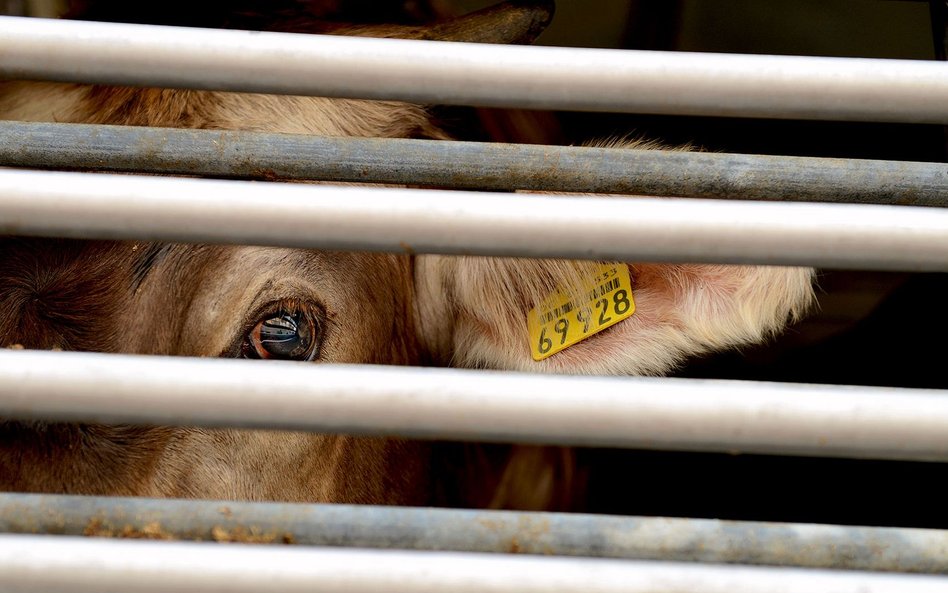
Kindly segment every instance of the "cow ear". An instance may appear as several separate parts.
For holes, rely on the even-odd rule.
[[[452,366],[579,374],[665,374],[689,356],[765,340],[803,312],[813,299],[811,269],[797,268],[682,264],[641,264],[467,257],[423,256],[416,259],[417,319],[421,339],[438,363]],[[594,327],[600,319],[634,308],[632,315],[542,360],[534,360],[539,351],[550,346],[543,338],[560,342],[564,335],[556,333],[555,321],[561,315],[574,325],[580,322],[582,305],[589,304]],[[548,332],[542,338],[528,328],[528,312],[543,302],[553,316],[545,319]],[[618,285],[604,286],[615,275],[610,271],[627,272],[631,295],[617,293]],[[550,306],[549,296],[558,292],[573,300],[573,306]],[[604,298],[610,301],[600,311],[596,303]]]
[[[509,44],[530,44],[545,30],[552,20],[555,10],[555,3],[551,0],[526,0],[504,2],[421,30],[419,38],[434,40],[480,43]]]
[[[433,25],[417,26],[383,25],[354,25],[339,27],[334,33],[347,35],[461,42],[498,44],[530,44],[545,30],[553,18],[555,7],[553,0],[515,0],[505,2]]]

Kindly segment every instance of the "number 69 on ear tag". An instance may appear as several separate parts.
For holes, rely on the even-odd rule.
[[[528,326],[533,360],[539,361],[549,357],[631,316],[635,310],[628,267],[621,263],[600,265],[595,277],[589,279],[581,292],[584,296],[581,303],[572,300],[561,292],[553,294],[528,313]]]

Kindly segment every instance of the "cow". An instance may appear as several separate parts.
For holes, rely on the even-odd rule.
[[[806,268],[621,262],[612,268],[628,274],[636,310],[630,317],[551,356],[536,361],[526,316],[550,295],[582,293],[585,281],[602,270],[603,262],[319,251],[265,247],[0,237],[0,346],[114,353],[454,367],[571,374],[661,375],[695,355],[763,341],[803,314],[813,299],[812,271]],[[574,508],[576,475],[569,449],[486,446],[287,432],[29,422],[0,419],[0,489],[9,491],[247,500],[465,506],[532,509]],[[446,139],[423,106],[394,102],[22,81],[0,82],[0,117],[9,120],[259,131],[332,136]],[[330,31],[335,34],[504,43],[529,42],[552,17],[547,3],[509,2],[434,26],[352,26]],[[283,16],[292,31],[304,30],[299,20]]]

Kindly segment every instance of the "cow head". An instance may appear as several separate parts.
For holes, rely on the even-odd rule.
[[[763,340],[803,310],[811,298],[809,269],[628,263],[636,309],[633,316],[543,361],[532,360],[526,313],[554,292],[579,293],[598,267],[594,262],[348,253],[279,248],[10,238],[0,242],[0,344],[31,348],[310,361],[484,367],[544,372],[634,374],[666,372],[690,355]],[[400,441],[280,433],[9,423],[0,424],[0,488],[93,493],[376,502],[425,501],[429,447]],[[420,105],[301,97],[7,81],[0,86],[0,117],[7,119],[265,131],[344,136],[443,138]],[[511,3],[432,28],[359,27],[341,31],[366,35],[487,42],[517,42],[533,39],[552,14],[545,3]]]

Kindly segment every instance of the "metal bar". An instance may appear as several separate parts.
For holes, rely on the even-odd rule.
[[[644,261],[676,261],[767,264],[891,270],[948,271],[948,212],[942,209],[869,205],[742,202],[688,199],[537,196],[360,187],[347,187],[116,175],[0,170],[0,234],[247,244],[350,250]]]
[[[4,591],[162,593],[169,591],[255,593],[259,591],[349,593],[430,593],[448,591],[456,593],[613,593],[691,593],[808,593],[827,591],[838,593],[942,593],[948,586],[946,577],[840,571],[710,565],[644,561],[375,550],[257,546],[73,538],[40,536],[0,535],[0,586]]]
[[[489,106],[723,116],[892,121],[922,123],[948,123],[948,64],[925,61],[716,54],[511,46],[219,30],[1,17],[0,22],[0,77],[13,78],[379,99]]]
[[[948,573],[948,532],[936,530],[856,527],[551,513],[530,513],[371,506],[320,505],[18,494],[0,493],[0,531],[10,533],[100,536],[141,539],[180,539],[227,542],[236,541],[346,547],[595,557],[715,563],[726,563],[924,573]]]
[[[948,399],[943,391],[727,381],[615,377],[583,377],[462,370],[352,365],[312,365],[270,361],[262,365],[253,361],[30,351],[0,351],[0,417],[10,419],[285,429],[372,435],[384,434],[423,438],[731,452],[778,453],[843,457],[948,461]]]
[[[521,189],[758,200],[813,201],[939,206],[948,206],[948,164],[931,163],[746,155],[604,148],[544,146],[394,139],[343,138],[244,132],[46,123],[0,122],[0,164],[7,166],[180,174],[250,179],[311,179],[498,190]]]

